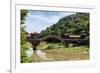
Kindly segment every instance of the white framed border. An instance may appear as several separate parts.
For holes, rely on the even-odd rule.
[[[90,67],[88,66],[94,67],[92,66],[96,65],[95,52],[95,34],[96,36],[95,31],[95,8],[91,7],[83,6],[85,7],[81,6],[83,7],[79,6],[81,7],[78,6],[77,8],[76,4],[74,7],[74,5],[70,6],[72,5],[68,6],[53,6],[39,5],[23,4],[15,4],[13,9],[12,12],[13,12],[12,15],[11,23],[12,25],[11,30],[12,28],[12,32],[11,37],[12,35],[11,42],[12,40],[11,49],[11,71],[12,73],[14,72],[18,72],[22,71],[22,72],[26,71],[24,72],[29,71],[33,71],[33,72],[37,71],[41,70],[40,71],[45,70],[60,69],[73,68],[86,67]],[[59,11],[74,12],[82,12],[86,13],[84,12],[88,13],[86,12],[90,13],[90,60],[82,60],[72,61],[68,61],[52,62],[47,62],[37,63],[33,63],[21,64],[20,61],[20,9],[36,10],[54,11]]]

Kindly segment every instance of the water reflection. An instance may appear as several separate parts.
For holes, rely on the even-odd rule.
[[[41,50],[32,51],[34,50],[31,48],[28,50],[26,51],[28,52],[26,52],[28,56],[28,57],[32,56],[33,52],[34,53],[42,59],[44,60],[48,60],[47,55],[46,57],[46,53],[45,53]]]

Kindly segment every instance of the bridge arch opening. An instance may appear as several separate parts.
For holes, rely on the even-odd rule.
[[[41,41],[54,42],[61,42],[66,48],[67,46],[67,45],[62,37],[58,35],[48,35],[43,37],[42,36]]]

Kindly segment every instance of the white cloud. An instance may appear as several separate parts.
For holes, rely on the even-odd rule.
[[[46,27],[48,27],[56,23],[56,21],[57,23],[59,19],[65,16],[67,16],[71,14],[72,14],[74,13],[62,12],[49,12],[45,11],[47,12],[43,11],[30,11],[30,13],[28,13],[28,15],[26,19],[26,23],[25,21],[26,25],[26,30],[29,32],[35,32],[33,31],[39,32],[44,29],[46,29]]]

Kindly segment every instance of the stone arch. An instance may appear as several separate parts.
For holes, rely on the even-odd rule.
[[[65,47],[67,46],[67,45],[64,40],[60,35],[49,35],[45,36],[41,38],[40,37],[41,41],[47,40],[45,39],[50,39],[51,38],[56,39],[62,42]]]

